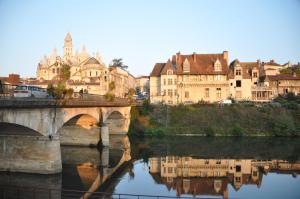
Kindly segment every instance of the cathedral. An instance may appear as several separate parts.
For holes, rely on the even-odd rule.
[[[61,69],[63,65],[70,65],[70,80],[77,82],[97,82],[103,74],[107,74],[108,70],[105,66],[98,52],[97,52],[95,57],[91,57],[84,46],[81,52],[76,51],[74,54],[71,34],[69,32],[64,39],[63,56],[59,56],[55,48],[53,50],[51,56],[45,56],[39,63],[37,69],[37,80],[54,80],[58,79]]]
[[[37,70],[37,80],[39,81],[39,85],[44,87],[50,83],[58,82],[62,68],[65,64],[66,65],[70,66],[70,79],[66,83],[67,87],[73,89],[75,93],[83,90],[89,93],[103,95],[108,92],[108,86],[110,82],[114,81],[116,85],[115,94],[119,97],[123,97],[127,94],[129,89],[134,87],[135,78],[128,72],[122,69],[114,67],[106,67],[98,51],[94,57],[89,54],[84,46],[80,52],[76,51],[74,54],[73,49],[72,38],[70,33],[67,34],[64,40],[63,52],[63,56],[58,56],[56,49],[53,49],[51,56],[46,56],[38,63]]]

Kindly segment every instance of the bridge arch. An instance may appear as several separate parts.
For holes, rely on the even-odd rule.
[[[103,107],[102,110],[102,123],[105,123],[103,124],[108,126],[109,135],[110,134],[126,134],[128,130],[130,121],[130,107]]]
[[[90,111],[78,112],[74,113],[72,110],[70,115],[68,112],[65,112],[67,117],[66,116],[64,120],[66,120],[61,127],[57,132],[60,138],[61,144],[66,145],[83,145],[81,146],[91,145],[96,146],[101,139],[100,128],[99,123],[99,116],[94,114],[94,116],[93,116],[88,112]]]
[[[0,126],[1,132],[0,130],[0,135],[10,135],[27,136],[43,136],[42,134],[35,130],[29,127],[13,123],[0,122]]]

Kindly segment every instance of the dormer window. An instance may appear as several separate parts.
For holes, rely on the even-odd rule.
[[[183,64],[183,72],[185,73],[189,73],[190,71],[190,64],[187,58],[185,58],[185,60]]]
[[[236,69],[236,73],[234,73],[238,76],[242,75],[241,74],[241,69]]]
[[[173,75],[173,71],[171,70],[167,70],[167,75]]]
[[[219,59],[217,59],[214,65],[214,70],[217,71],[221,71],[222,69],[221,63],[220,63]]]

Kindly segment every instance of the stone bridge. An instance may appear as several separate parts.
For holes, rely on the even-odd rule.
[[[83,99],[61,100],[37,99],[0,99],[0,161],[6,163],[0,166],[0,170],[6,170],[26,172],[49,173],[61,172],[60,144],[67,145],[95,146],[100,143],[105,146],[109,146],[109,134],[126,134],[128,130],[130,121],[130,112],[131,106],[126,100],[118,99],[112,102],[108,102],[100,99]],[[29,162],[31,162],[31,166],[27,167]]]

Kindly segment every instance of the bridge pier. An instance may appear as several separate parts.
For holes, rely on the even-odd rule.
[[[109,146],[109,128],[104,122],[101,126],[101,142],[103,146]]]
[[[103,130],[99,127],[94,127],[90,129],[86,129],[78,126],[65,126],[59,130],[58,133],[60,137],[61,145],[65,145],[82,146],[97,146],[100,140],[100,131]]]
[[[30,136],[8,135],[0,135],[0,171],[23,172],[28,173],[32,173],[49,174],[58,173],[62,171],[62,166],[60,146],[60,141],[58,136],[54,136],[50,138],[45,136]]]

